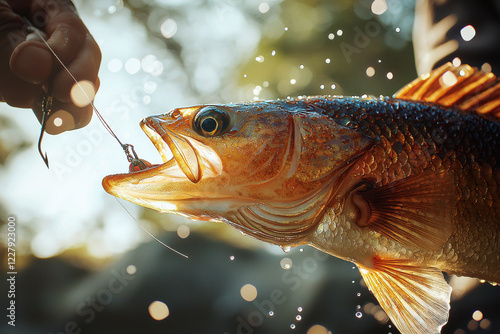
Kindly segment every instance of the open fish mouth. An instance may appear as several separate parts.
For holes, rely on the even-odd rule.
[[[140,126],[150,139],[159,152],[164,162],[163,167],[172,167],[170,172],[175,172],[175,169],[179,168],[189,180],[195,183],[199,182],[202,176],[200,164],[200,159],[198,154],[192,143],[190,142],[189,138],[175,133],[163,126],[161,120],[157,117],[149,117],[144,119],[140,122]],[[173,156],[170,160],[167,157],[171,151]]]
[[[210,147],[188,136],[177,134],[168,128],[169,122],[164,120],[161,116],[152,116],[144,119],[140,122],[140,126],[158,150],[163,160],[164,164],[152,166],[155,168],[162,168],[162,175],[167,175],[174,178],[186,176],[192,183],[197,183],[204,177],[220,175],[222,171],[222,163],[218,154]],[[173,157],[169,159],[172,154]]]

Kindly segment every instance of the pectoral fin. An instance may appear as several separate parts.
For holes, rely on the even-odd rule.
[[[416,247],[420,249],[436,250],[442,247],[452,232],[452,206],[454,202],[455,190],[454,180],[451,174],[444,172],[429,171],[418,174],[378,187],[357,193],[353,198],[361,213],[358,224],[374,230],[387,237],[411,247]]]
[[[437,268],[414,265],[405,260],[383,259],[375,257],[370,268],[357,264],[362,276],[370,290],[375,296],[386,313],[402,334],[438,334],[448,320],[450,305],[451,288],[445,280],[441,271]]]

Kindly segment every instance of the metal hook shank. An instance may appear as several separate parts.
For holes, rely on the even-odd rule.
[[[45,130],[47,121],[52,110],[52,96],[51,96],[47,94],[43,97],[42,102],[42,123],[41,130],[38,142],[38,150],[41,156],[47,167],[48,169],[49,167],[48,157],[46,153],[44,154],[42,151],[41,145]]]

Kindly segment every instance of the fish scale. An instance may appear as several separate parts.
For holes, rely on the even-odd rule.
[[[104,188],[111,194],[152,209],[183,215],[191,219],[226,223],[253,237],[288,249],[294,246],[306,244],[356,264],[368,287],[397,328],[404,334],[437,334],[448,320],[451,290],[441,271],[500,283],[500,167],[496,164],[500,153],[500,83],[495,76],[464,65],[458,67],[446,64],[427,75],[420,77],[397,92],[393,98],[321,96],[282,100],[180,108],[163,115],[148,117],[140,123],[165,160],[168,148],[174,155],[173,159],[137,172],[107,176],[103,181]],[[443,76],[456,76],[454,87],[443,85]],[[197,178],[189,172],[195,167]]]
[[[362,101],[350,98],[332,99],[321,99],[307,101],[320,107],[324,113],[336,120],[348,117],[353,123],[358,125],[356,129],[369,137],[375,137],[379,144],[374,146],[370,155],[360,161],[359,166],[360,174],[354,176],[372,178],[376,184],[383,185],[394,181],[399,178],[391,170],[406,170],[402,177],[430,168],[435,169],[441,168],[452,171],[455,178],[457,195],[456,210],[453,214],[456,228],[449,241],[452,247],[440,257],[457,259],[455,263],[447,263],[446,268],[451,273],[484,276],[490,269],[491,263],[498,263],[498,256],[494,256],[490,261],[476,259],[473,254],[481,253],[483,248],[495,250],[496,255],[500,253],[497,238],[490,238],[499,234],[499,225],[496,220],[500,212],[500,207],[492,204],[500,202],[500,198],[497,191],[499,179],[493,175],[500,175],[496,160],[496,154],[500,149],[499,135],[500,129],[498,122],[489,120],[474,113],[468,113],[436,105],[419,103],[390,99]],[[433,264],[441,259],[428,254],[426,262]],[[500,280],[498,270],[485,279]],[[474,248],[467,240],[482,240]],[[402,149],[400,153],[392,149],[397,142]],[[368,166],[368,174],[362,166]],[[386,141],[392,144],[384,147]],[[437,129],[441,137],[436,137]],[[405,136],[396,136],[399,132]],[[376,159],[379,163],[372,165]],[[471,272],[471,268],[475,268],[475,272]]]

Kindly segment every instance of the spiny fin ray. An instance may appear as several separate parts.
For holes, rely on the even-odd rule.
[[[458,108],[464,111],[475,111],[479,113],[488,114],[500,120],[500,80],[492,73],[487,73],[467,65],[463,65],[456,67],[452,63],[447,63],[425,75],[416,79],[398,91],[393,97],[406,100],[423,101],[437,103],[445,106]]]

